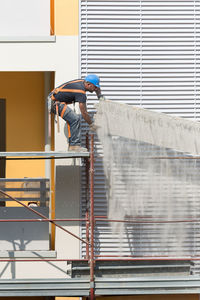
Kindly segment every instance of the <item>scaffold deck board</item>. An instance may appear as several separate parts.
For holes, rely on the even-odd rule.
[[[118,278],[99,278],[95,279],[95,291],[97,295],[107,296],[126,295],[143,295],[154,294],[152,295],[161,294],[198,294],[200,291],[200,278],[196,276],[162,277],[158,277],[150,276],[152,277]],[[0,292],[2,297],[25,296],[23,297],[32,296],[52,296],[85,297],[89,296],[90,290],[90,283],[89,279],[73,279],[69,278],[65,279],[50,279],[45,279],[8,279],[0,279]]]

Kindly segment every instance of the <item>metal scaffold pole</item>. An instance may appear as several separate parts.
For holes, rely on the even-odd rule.
[[[85,159],[85,163],[86,183],[85,191],[86,193],[86,206],[85,219],[87,220],[86,223],[86,242],[87,240],[86,249],[86,258],[89,262],[89,238],[90,222],[89,218],[90,200],[89,196],[90,192],[89,187],[89,177],[90,163],[88,158]],[[86,148],[88,149],[88,153],[90,151],[89,138],[89,136],[87,132],[86,134]]]
[[[95,266],[94,257],[94,228],[95,224],[94,213],[94,136],[93,134],[89,137],[91,137],[90,144],[90,261],[89,259],[90,265],[90,300],[94,300],[95,298],[95,291],[94,272],[94,264]]]

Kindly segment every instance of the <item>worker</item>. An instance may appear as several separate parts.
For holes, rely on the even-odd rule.
[[[98,76],[94,74],[90,74],[85,77],[85,79],[79,79],[70,81],[63,84],[54,89],[48,96],[48,105],[52,113],[58,115],[63,118],[66,122],[68,127],[68,133],[69,145],[68,150],[78,152],[84,152],[88,149],[81,147],[80,126],[80,115],[78,115],[67,105],[73,103],[78,102],[79,104],[80,111],[84,120],[89,124],[91,131],[96,129],[91,117],[90,116],[87,111],[86,101],[87,99],[86,94],[86,90],[92,93],[95,92],[99,100],[105,98],[101,93],[100,84],[100,80]]]

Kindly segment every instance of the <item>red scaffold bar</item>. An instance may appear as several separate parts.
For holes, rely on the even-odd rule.
[[[168,261],[172,260],[177,261],[198,261],[200,260],[200,256],[190,257],[171,257],[167,256],[161,257],[147,257],[147,256],[142,257],[128,256],[108,255],[95,255],[96,261],[110,261],[117,260],[138,261],[162,261],[160,260]]]
[[[90,204],[89,197],[89,192],[90,194],[89,187],[89,175],[90,163],[87,158],[85,161],[86,167],[86,184],[85,188],[86,196],[86,207],[85,218],[87,219],[86,224],[86,242],[87,240],[88,244],[86,244],[86,257],[89,261],[89,248],[90,228],[89,211],[89,202]],[[88,149],[88,153],[90,151],[89,138],[88,132],[86,135],[86,148]]]
[[[90,152],[90,300],[94,300],[95,298],[94,276],[94,266],[95,262],[94,255],[94,229],[95,225],[94,212],[94,135],[91,135]]]
[[[136,223],[145,224],[143,223],[147,224],[150,223],[148,224],[157,223],[182,223],[186,222],[199,223],[200,221],[200,219],[181,220],[157,220],[155,221],[151,220],[153,221],[147,220],[124,220],[110,219],[104,218],[106,219],[100,218],[96,218],[95,216],[95,220],[98,220],[100,222],[115,222],[128,223],[132,223],[132,224]]]
[[[69,222],[78,221],[83,221],[87,222],[89,220],[87,219],[2,219],[1,218],[0,223],[3,222],[53,222],[60,221],[58,222],[65,221],[71,221]]]
[[[81,261],[89,261],[86,259],[77,260],[71,259],[45,259],[39,258],[37,259],[0,259],[0,262],[52,262],[50,261],[57,262],[66,262],[79,261],[83,262]]]
[[[126,261],[200,261],[200,256],[190,257],[169,257],[165,256],[161,257],[146,257],[148,256],[141,257],[127,256],[107,255],[94,255],[94,262],[99,261]],[[65,259],[44,259],[40,258],[36,259],[14,259],[10,258],[12,259],[0,259],[0,262],[51,262],[49,261],[58,262],[66,262],[64,261],[71,262],[79,261],[82,262],[86,262],[89,260],[87,259],[69,259],[71,258]]]
[[[160,157],[158,156],[156,157],[144,157],[144,159],[173,159],[171,160],[176,159],[181,159],[179,160],[183,159],[187,159],[185,160],[190,159],[200,159],[200,156],[198,156],[194,157],[196,156],[189,157],[191,156],[173,156],[175,157],[162,156],[164,157],[160,156]]]

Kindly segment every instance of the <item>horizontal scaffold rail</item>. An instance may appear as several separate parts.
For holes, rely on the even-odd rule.
[[[32,208],[26,205],[20,201],[6,193],[2,190],[0,190],[0,194],[1,194],[11,199],[24,207],[30,211],[31,211],[36,214],[43,219],[44,219],[55,225],[57,227],[69,234],[86,244],[88,244],[88,242],[78,237],[78,236],[71,232],[66,229],[60,225],[49,219],[45,216],[42,214],[38,212]]]
[[[90,154],[89,152],[77,152],[51,151],[46,152],[44,151],[36,151],[34,152],[0,152],[0,159],[12,160],[39,159],[58,159],[77,158],[87,158],[91,155]]]
[[[189,276],[178,276],[174,277],[164,276],[150,276],[147,278],[140,277],[134,278],[97,278],[95,281],[96,294],[105,296],[126,295],[153,295],[158,294],[162,295],[169,294],[200,294],[200,278],[197,276],[187,277]],[[2,297],[22,296],[26,297],[35,296],[49,296],[88,297],[90,290],[90,280],[87,278],[82,279],[78,278],[58,279],[48,279],[47,280],[39,279],[34,280],[30,279],[25,280],[19,279],[0,279],[0,292]]]

